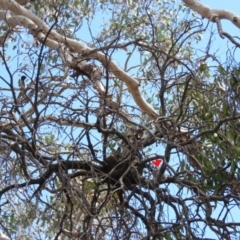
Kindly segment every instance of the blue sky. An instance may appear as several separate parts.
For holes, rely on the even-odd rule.
[[[240,1],[238,0],[217,0],[213,1],[209,0],[201,0],[200,2],[203,4],[207,5],[211,8],[216,9],[220,9],[227,10],[233,12],[239,16],[240,16]],[[221,20],[222,26],[223,26],[223,30],[233,35],[239,35],[240,31],[240,29],[239,29],[236,27],[230,22],[226,20]],[[226,39],[221,39],[220,37],[216,39],[217,46],[218,45],[222,47],[226,46]],[[215,27],[214,28],[216,31],[217,33],[217,27],[214,23]]]
[[[223,0],[214,0],[216,1],[208,0],[201,0],[200,2],[203,4],[207,5],[212,8],[217,9],[223,9],[231,11],[233,11],[238,14],[240,14],[240,4],[239,0],[227,0],[229,1]]]
[[[213,1],[209,0],[202,0],[200,2],[214,9],[222,9],[227,10],[233,12],[239,16],[240,16],[240,1],[238,0],[217,0]],[[223,39],[219,36],[216,33],[216,36],[214,42],[214,50],[212,49],[214,51],[218,51],[217,55],[223,57],[223,59],[226,55],[226,52],[229,46],[231,46],[231,45],[227,39]],[[221,24],[222,22],[223,31],[227,32],[232,35],[235,36],[240,36],[240,30],[236,27],[230,22],[222,19]],[[234,208],[231,210],[232,214],[232,219],[226,219],[227,223],[229,221],[239,221],[239,210],[238,208]],[[206,237],[217,239],[215,234],[211,231],[207,231]],[[213,216],[217,217],[219,215],[220,211],[220,207],[217,207],[213,213]],[[208,32],[206,32],[203,39],[203,44],[207,43],[208,38],[207,37]],[[213,30],[217,33],[217,28],[216,24],[213,24]],[[237,55],[236,53],[235,58]]]
[[[213,1],[209,0],[205,0],[201,1],[201,3],[209,5],[212,8],[229,10],[234,12],[240,16],[240,1],[238,0],[227,0],[229,1],[223,0],[217,0]],[[223,30],[226,31],[231,34],[240,36],[240,30],[235,27],[232,23],[226,21],[222,21],[223,26]],[[222,39],[218,36],[216,34],[216,38],[215,42],[216,46],[213,46],[217,49],[221,49],[220,50],[223,54],[226,52],[227,48],[227,44],[228,40],[226,39]],[[237,220],[238,219],[238,215],[235,215],[238,213],[234,214],[233,213],[233,218]],[[205,44],[205,39],[208,40],[208,39],[205,35],[204,37],[203,44]],[[213,27],[217,33],[217,28],[215,24]],[[80,36],[85,32],[81,30]],[[213,235],[208,235],[208,237],[216,237]],[[121,63],[123,61],[119,61],[118,59],[117,63]],[[96,31],[98,30],[96,29],[95,29]],[[88,32],[87,30],[86,33]]]

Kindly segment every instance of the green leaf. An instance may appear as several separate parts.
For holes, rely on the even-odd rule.
[[[238,158],[240,158],[240,147],[235,146],[233,149],[233,150]]]

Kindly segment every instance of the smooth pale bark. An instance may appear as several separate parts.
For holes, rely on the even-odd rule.
[[[48,35],[48,38],[59,43],[65,44],[72,51],[76,52],[87,57],[87,58],[91,58],[99,60],[104,64],[102,65],[108,66],[109,70],[118,78],[124,82],[127,86],[134,100],[139,107],[150,119],[155,120],[159,117],[159,114],[152,108],[150,104],[148,104],[142,96],[140,90],[140,86],[136,79],[135,79],[128,74],[119,67],[117,65],[114,61],[109,59],[103,53],[98,51],[96,52],[92,49],[83,44],[78,41],[71,39],[61,35],[54,31],[50,31],[52,32]],[[24,16],[33,22],[38,27],[38,31],[41,31],[45,36],[51,29],[39,18],[31,12],[26,9],[13,0],[0,0],[0,7],[10,11],[16,15],[20,15]]]
[[[220,19],[225,19],[231,21],[236,27],[240,28],[240,17],[236,14],[232,12],[226,10],[218,9],[212,9],[208,6],[203,4],[201,4],[201,2],[197,0],[183,0],[184,3],[190,8],[194,11],[201,15],[204,18],[206,18],[213,22],[215,22],[217,17]],[[208,2],[211,3],[211,1]]]
[[[101,61],[104,65],[109,67],[109,69],[115,76],[121,80],[127,85],[130,92],[134,100],[139,107],[150,119],[155,120],[160,117],[158,113],[148,104],[142,96],[140,91],[139,84],[135,79],[121,69],[117,65],[114,61],[109,59],[101,52],[97,51],[97,52],[78,41],[63,36],[52,30],[48,37],[47,44],[49,47],[56,48],[56,42],[57,44],[61,43],[67,46],[72,51],[76,52],[85,56],[88,58],[93,58]],[[239,17],[233,13],[225,10],[214,10],[207,6],[202,4],[197,0],[182,0],[188,7],[197,12],[203,17],[207,18],[211,21],[216,21],[216,16],[220,19],[227,19],[229,20],[238,27],[240,27]],[[32,21],[37,27],[37,31],[43,33],[43,36],[46,36],[50,29],[44,22],[30,11],[29,11],[13,0],[0,0],[0,7],[10,11],[16,15],[21,15]],[[26,26],[26,19],[19,22],[19,24],[31,29],[31,26]]]
[[[63,61],[64,66],[68,66],[74,69],[76,66],[80,69],[85,71],[90,76],[94,87],[98,92],[100,96],[104,96],[105,92],[105,89],[100,80],[102,76],[102,71],[99,67],[94,67],[90,64],[89,64],[81,58],[76,58],[63,43],[59,43],[51,39],[46,39],[46,35],[39,29],[37,25],[26,17],[22,16],[15,16],[11,17],[10,15],[6,16],[4,12],[0,10],[0,20],[6,20],[9,26],[13,28],[19,25],[23,26],[28,29],[31,34],[41,42],[45,42],[43,43],[50,48],[57,50]],[[112,100],[112,99],[109,95],[105,100],[108,106],[114,110],[118,111],[124,117],[123,120],[131,121],[127,114],[123,109],[119,108],[118,103]],[[30,112],[34,111],[33,107]],[[41,100],[37,102],[40,104]],[[28,114],[28,110],[25,114]],[[68,87],[66,86],[65,90]],[[64,91],[64,86],[63,89]]]
[[[0,240],[10,240],[10,238],[9,238],[1,232],[0,233]]]

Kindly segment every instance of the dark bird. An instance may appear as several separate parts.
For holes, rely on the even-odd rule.
[[[26,76],[22,75],[24,76],[21,76],[21,77],[18,82],[18,83],[20,90],[24,90],[25,88],[25,82]]]
[[[20,91],[17,97],[17,105],[14,106],[16,107],[13,107],[11,111],[13,110],[15,112],[17,111],[17,107],[19,107],[22,103],[22,101],[25,95],[25,82],[26,76],[22,75],[20,79],[18,81],[18,85],[20,89]]]

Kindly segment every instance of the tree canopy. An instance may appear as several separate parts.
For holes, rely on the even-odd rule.
[[[240,163],[240,94],[239,37],[223,28],[221,20],[227,20],[239,30],[240,26],[240,17],[232,12],[220,9],[213,9],[196,0],[182,0],[111,1],[101,0],[0,0],[0,110],[0,211],[0,240],[19,239],[202,239],[240,239],[240,222],[238,218],[240,211]],[[214,45],[217,38],[223,46],[220,52]]]

